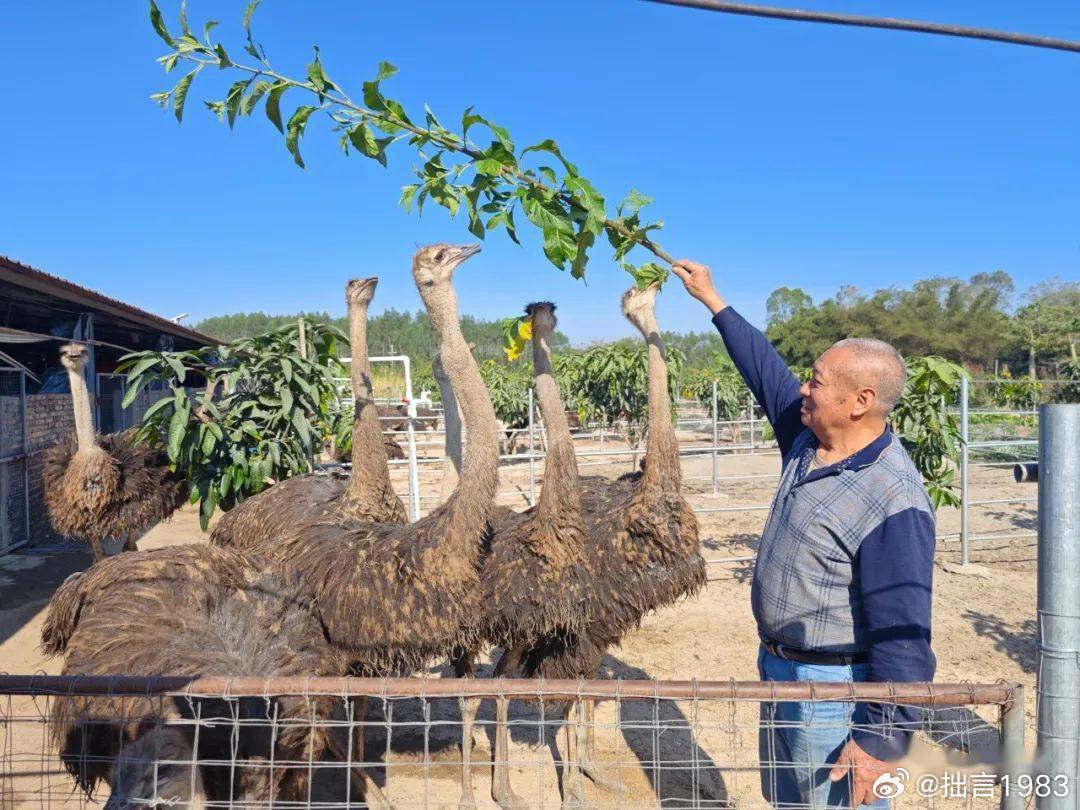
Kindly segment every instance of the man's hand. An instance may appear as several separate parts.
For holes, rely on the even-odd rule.
[[[836,763],[829,773],[829,779],[835,782],[847,777],[849,769],[852,773],[850,797],[852,809],[864,804],[871,804],[879,798],[874,795],[872,788],[875,781],[880,775],[890,770],[891,764],[877,759],[867,753],[853,740],[849,739],[841,751]]]
[[[690,295],[703,303],[714,315],[727,306],[714,287],[709,268],[705,265],[682,258],[674,263],[672,270],[682,280],[687,291]]]

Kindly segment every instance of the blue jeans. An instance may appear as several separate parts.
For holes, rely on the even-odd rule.
[[[849,736],[855,704],[851,702],[762,702],[761,707],[761,725],[759,731],[760,770],[763,796],[776,808],[850,808],[848,779],[830,782],[828,773]],[[775,681],[813,681],[832,682],[865,681],[868,669],[866,664],[842,665],[813,665],[794,662],[772,655],[762,647],[759,652],[758,666],[761,679]],[[869,806],[881,810],[888,808],[888,800],[882,799]]]

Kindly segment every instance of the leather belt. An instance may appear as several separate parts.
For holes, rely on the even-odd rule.
[[[768,652],[777,657],[795,662],[816,665],[844,665],[863,664],[868,662],[869,658],[868,654],[864,652],[838,652],[805,650],[784,646],[768,640],[763,639],[761,643]]]

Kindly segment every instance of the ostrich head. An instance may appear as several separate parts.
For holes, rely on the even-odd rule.
[[[430,311],[432,302],[440,303],[436,290],[451,291],[450,282],[454,272],[461,263],[480,252],[482,246],[478,243],[467,245],[453,245],[441,243],[424,246],[414,254],[412,269],[413,276],[425,305]]]
[[[87,346],[79,343],[70,343],[61,347],[59,351],[60,362],[67,371],[78,374],[82,373],[88,361],[89,353]]]
[[[621,304],[623,314],[647,339],[652,332],[658,331],[655,316],[655,303],[658,287],[650,286],[643,291],[633,286],[622,295]]]
[[[349,280],[346,285],[346,299],[349,304],[360,305],[368,305],[373,298],[378,281],[378,277],[371,277],[369,278],[359,278]]]
[[[532,319],[534,336],[547,336],[553,332],[557,324],[557,319],[555,315],[556,305],[548,301],[529,303],[525,309],[525,314]]]
[[[111,793],[104,810],[133,810],[155,804],[181,807],[187,810],[200,810],[204,807],[202,782],[198,767],[194,763],[195,755],[191,742],[181,729],[175,726],[163,726],[152,730],[123,746],[107,778]]]

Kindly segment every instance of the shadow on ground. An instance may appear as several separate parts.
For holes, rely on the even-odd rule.
[[[640,767],[657,797],[668,807],[699,806],[703,800],[711,806],[724,806],[729,795],[718,766],[696,740],[691,722],[675,701],[623,700],[620,705],[617,731],[611,727],[609,704],[597,710],[598,775],[607,782],[619,782],[617,772],[626,773],[626,767]],[[365,742],[365,760],[382,761],[386,755],[419,755],[427,751],[431,757],[458,760],[461,741],[461,716],[457,698],[432,699],[371,700],[365,717],[370,726]],[[561,734],[564,708],[563,704],[512,701],[509,710],[510,739],[517,745],[535,749],[549,747],[554,761],[561,761],[565,753],[565,736]],[[488,751],[477,750],[473,763],[482,762],[494,748],[495,728],[495,701],[483,700],[477,716],[478,735],[487,735]],[[650,674],[609,655],[604,660],[600,673],[603,678],[650,679]],[[491,677],[492,665],[477,666],[478,678]],[[452,677],[451,670],[434,670],[444,677]],[[612,734],[621,734],[622,745],[610,738]],[[383,784],[384,775],[377,772],[375,779]],[[613,747],[617,751],[615,762],[610,758]],[[392,737],[387,746],[387,729]],[[634,759],[627,758],[626,748]]]

